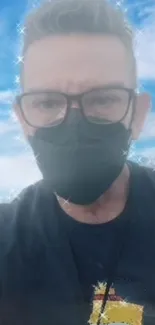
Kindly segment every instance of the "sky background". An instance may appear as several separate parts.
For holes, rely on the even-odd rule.
[[[22,131],[13,113],[12,106],[12,102],[15,95],[20,90],[19,83],[20,53],[22,45],[22,37],[24,17],[35,7],[39,5],[39,1],[17,0],[0,0],[0,201],[7,201],[11,199],[15,196],[25,187],[42,177],[35,163],[31,150],[28,146],[23,136]],[[152,97],[152,107],[140,138],[131,149],[129,158],[143,164],[155,167],[155,0],[126,0],[122,1],[117,1],[117,5],[121,5],[131,23],[134,27],[135,33],[135,51],[137,60],[139,87],[139,91],[148,91]],[[116,0],[110,0],[115,4]]]

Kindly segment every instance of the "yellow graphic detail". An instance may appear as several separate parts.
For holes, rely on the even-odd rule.
[[[143,310],[142,306],[126,302],[120,297],[115,294],[115,289],[111,288],[109,292],[108,299],[104,312],[102,314],[102,303],[104,298],[106,286],[106,284],[100,283],[94,288],[94,297],[92,307],[92,312],[90,318],[88,322],[91,325],[98,325],[96,324],[105,325],[142,325]]]

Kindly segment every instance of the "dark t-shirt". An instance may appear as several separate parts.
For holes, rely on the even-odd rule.
[[[155,172],[151,169],[142,167],[130,162],[131,172],[131,180],[129,196],[125,209],[115,220],[101,225],[88,225],[77,222],[63,212],[60,208],[48,184],[42,181],[24,190],[19,197],[10,204],[2,204],[0,210],[0,324],[5,325],[83,325],[90,324],[95,325],[99,324],[114,325],[155,325]],[[112,275],[112,281],[104,311],[102,310],[107,282]]]
[[[155,261],[153,257],[155,253],[155,232],[154,225],[152,230],[149,215],[139,213],[138,207],[143,206],[144,202],[138,201],[135,205],[134,192],[137,180],[134,176],[134,172],[131,168],[131,173],[129,197],[123,212],[115,219],[104,224],[98,225],[90,225],[81,223],[76,221],[61,211],[60,213],[64,228],[68,235],[72,249],[83,293],[85,298],[90,303],[90,315],[89,324],[123,324],[128,325],[155,324],[155,305],[153,306],[155,302],[155,281],[154,277]],[[110,271],[110,267],[113,267],[112,274],[113,274],[112,283],[108,296],[108,300],[105,308],[103,318],[101,315],[101,308]],[[144,191],[143,187],[138,189]],[[120,248],[120,254],[117,253]],[[152,293],[154,298],[152,300]],[[155,213],[155,210],[151,212]]]

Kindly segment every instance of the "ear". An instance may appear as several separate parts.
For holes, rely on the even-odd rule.
[[[143,94],[137,94],[136,100],[135,103],[135,111],[134,118],[132,126],[132,138],[133,140],[137,140],[139,138],[140,134],[143,129],[145,121],[149,112],[150,112],[152,103],[150,94],[145,93],[141,93]]]

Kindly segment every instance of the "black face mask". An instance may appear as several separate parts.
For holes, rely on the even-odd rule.
[[[52,191],[64,199],[76,204],[85,205],[91,204],[99,198],[113,183],[123,170],[127,157],[129,149],[131,136],[131,130],[127,130],[122,123],[109,124],[95,124],[87,122],[82,116],[79,109],[73,109],[64,122],[60,125],[47,128],[38,128],[34,136],[29,136],[29,141],[37,160],[38,166],[45,180],[49,182]]]

